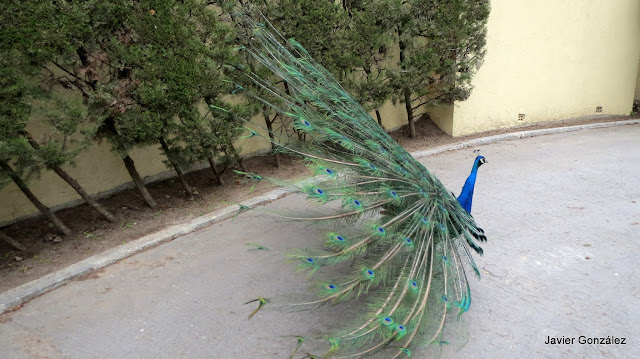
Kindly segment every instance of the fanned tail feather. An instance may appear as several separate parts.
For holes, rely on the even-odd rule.
[[[477,242],[486,240],[484,233],[451,193],[430,172],[394,141],[338,83],[330,73],[312,59],[302,46],[293,40],[283,40],[274,30],[243,16],[242,21],[251,31],[252,41],[245,50],[287,84],[289,92],[251,73],[247,74],[254,82],[280,101],[274,103],[264,100],[264,104],[292,119],[296,130],[306,135],[307,142],[296,146],[277,142],[279,150],[305,157],[317,181],[297,187],[298,191],[312,201],[322,204],[335,203],[333,213],[321,216],[291,216],[287,218],[314,221],[328,224],[325,250],[299,250],[288,255],[300,268],[318,277],[315,285],[319,298],[294,305],[299,306],[334,304],[366,295],[363,313],[341,329],[326,336],[332,346],[324,357],[335,356],[347,358],[368,356],[384,350],[393,358],[411,355],[411,348],[419,344],[444,343],[443,331],[449,317],[457,320],[471,305],[471,294],[465,268],[468,264],[479,277],[479,271],[468,248],[483,254]],[[257,312],[264,304],[260,297]],[[243,174],[258,179],[256,174]]]

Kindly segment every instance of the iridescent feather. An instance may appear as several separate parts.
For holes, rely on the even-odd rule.
[[[250,73],[246,75],[278,101],[260,100],[282,115],[292,119],[295,130],[306,134],[306,142],[294,145],[274,140],[280,151],[305,157],[317,181],[299,186],[298,191],[317,204],[336,203],[334,212],[325,216],[286,216],[291,219],[306,220],[330,224],[332,228],[326,235],[326,251],[300,249],[288,257],[298,264],[298,269],[308,271],[317,281],[317,299],[292,305],[310,307],[356,299],[366,293],[361,313],[353,322],[340,324],[340,328],[325,336],[330,347],[324,356],[365,357],[381,352],[392,358],[411,356],[413,348],[419,345],[442,344],[446,322],[458,320],[469,308],[472,299],[465,266],[469,266],[480,276],[469,249],[483,254],[476,241],[485,241],[486,237],[469,212],[478,164],[473,170],[459,202],[441,182],[392,139],[341,86],[328,71],[314,61],[299,43],[292,40],[284,40],[269,24],[263,25],[246,16],[240,21],[251,33],[251,40],[244,50],[288,85],[286,89]],[[349,261],[353,263],[346,271],[324,270]],[[240,173],[247,177],[258,181],[264,179],[256,174]],[[258,298],[259,306],[258,310],[266,303]]]

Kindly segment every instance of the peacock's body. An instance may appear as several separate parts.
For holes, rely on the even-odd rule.
[[[331,344],[324,356],[361,357],[381,352],[391,357],[411,356],[411,347],[433,343],[444,343],[443,332],[448,318],[457,319],[470,308],[471,296],[465,265],[480,275],[468,248],[483,254],[477,242],[486,240],[482,230],[476,224],[470,212],[476,173],[484,158],[479,155],[459,198],[455,198],[429,171],[393,140],[337,82],[330,73],[312,59],[302,46],[293,40],[285,41],[264,25],[245,19],[251,31],[252,43],[246,50],[286,83],[286,88],[253,76],[253,80],[279,102],[262,101],[293,120],[295,129],[306,136],[306,141],[296,146],[278,142],[279,150],[304,156],[315,173],[315,180],[297,188],[313,202],[337,204],[328,208],[333,212],[318,216],[292,216],[296,219],[317,221],[331,225],[325,236],[326,245],[323,250],[303,249],[289,255],[300,267],[314,274],[317,299],[296,305],[332,304],[357,298],[365,304],[358,317],[349,323],[342,323],[324,338]],[[259,297],[259,310],[267,301]]]

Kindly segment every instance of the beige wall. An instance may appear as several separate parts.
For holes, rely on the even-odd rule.
[[[602,106],[605,114],[630,114],[638,70],[638,62],[640,51],[640,0],[493,0],[488,26],[487,51],[484,63],[474,78],[474,89],[468,101],[455,103],[451,135],[458,136],[500,128],[510,127],[536,122],[557,120],[595,114],[596,106]],[[526,114],[526,121],[517,121],[520,113]]]
[[[432,121],[440,128],[445,132],[449,134],[453,133],[453,125],[454,105],[439,105],[432,108],[428,109],[428,113]]]
[[[638,100],[640,100],[640,59],[639,57],[638,64],[637,78],[636,81],[635,94],[634,98]]]
[[[390,101],[380,109],[383,125],[386,131],[392,131],[397,129],[407,124],[405,105],[400,103],[393,105]],[[375,121],[376,118],[375,111],[371,111],[370,114]]]

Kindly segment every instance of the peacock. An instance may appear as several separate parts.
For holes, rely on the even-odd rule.
[[[471,305],[471,292],[467,276],[468,267],[481,277],[470,250],[482,255],[483,251],[478,243],[486,241],[484,231],[478,227],[470,213],[478,168],[487,161],[482,155],[476,157],[470,174],[457,198],[431,173],[391,138],[343,88],[327,70],[313,60],[307,51],[293,39],[286,39],[266,21],[244,17],[241,21],[251,36],[248,44],[238,47],[238,51],[246,51],[279,78],[279,83],[258,76],[250,72],[242,72],[269,95],[257,99],[291,121],[296,132],[303,135],[305,141],[293,144],[275,139],[277,150],[303,157],[315,176],[296,185],[295,191],[304,194],[308,200],[327,209],[321,214],[284,214],[282,218],[312,222],[326,228],[323,248],[305,248],[292,251],[286,257],[309,274],[312,290],[317,296],[310,300],[287,305],[301,307],[310,307],[354,301],[359,309],[353,319],[337,324],[335,329],[321,337],[327,341],[327,351],[319,356],[307,354],[307,358],[322,357],[369,357],[375,354],[393,358],[410,357],[415,346],[446,344],[445,329],[450,322],[458,322]],[[250,317],[269,304],[269,300],[261,297],[247,303],[257,302],[258,306]],[[305,338],[298,336],[292,359],[298,352]],[[264,180],[259,174],[240,172],[254,180]],[[250,129],[251,136],[260,136],[257,131]],[[249,209],[242,205],[240,211]]]

